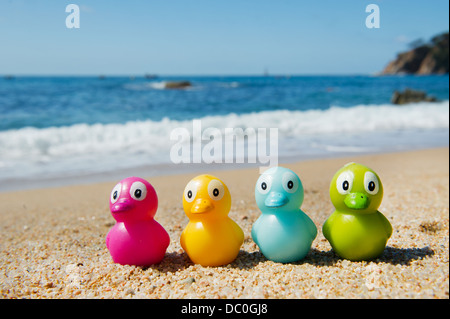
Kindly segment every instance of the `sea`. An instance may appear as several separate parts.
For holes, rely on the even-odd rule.
[[[21,76],[0,78],[0,191],[5,191],[105,181],[114,182],[131,175],[143,177],[191,172],[206,172],[230,168],[261,167],[268,164],[254,150],[254,142],[265,135],[266,155],[276,155],[278,164],[332,157],[402,151],[449,146],[449,75],[421,76],[268,76]],[[439,101],[395,105],[390,102],[394,91],[407,88],[425,91],[428,95],[436,97]],[[245,153],[238,153],[237,144],[225,151],[228,143],[237,143],[238,138],[225,139],[227,128],[243,132]],[[215,149],[213,162],[197,153],[212,144],[222,146],[222,150]],[[181,89],[167,89],[166,84],[173,81],[189,81],[191,86]],[[202,138],[196,139],[200,123]],[[180,129],[186,136],[177,135]],[[200,148],[194,146],[200,139]]]

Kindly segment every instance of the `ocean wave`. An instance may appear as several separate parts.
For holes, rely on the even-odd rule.
[[[160,90],[167,90],[166,84],[173,81],[150,81],[152,82],[132,83],[128,83],[123,85],[124,88],[131,91],[137,91]],[[184,90],[201,90],[207,88],[212,88],[233,89],[238,88],[246,86],[246,87],[250,85],[245,84],[235,81],[229,82],[215,82],[204,85],[197,83],[194,85],[184,88]]]
[[[158,90],[164,90],[166,87],[166,81],[158,81],[154,82],[146,83],[146,85],[149,89],[150,88]]]
[[[236,81],[231,81],[233,82],[221,82],[217,83],[217,86],[224,88],[232,88],[230,89],[241,87],[245,85],[241,83]]]
[[[135,91],[159,90],[164,90],[167,82],[165,81],[151,81],[153,82],[133,83],[124,84],[123,87],[128,90]]]
[[[417,103],[404,106],[384,105],[360,105],[349,108],[334,106],[326,110],[291,111],[283,110],[243,114],[231,114],[220,116],[207,116],[200,118],[201,129],[216,128],[223,134],[226,128],[253,128],[255,132],[259,128],[278,128],[278,139],[304,139],[327,135],[332,140],[336,135],[399,131],[411,129],[421,130],[449,128],[449,101],[436,103]],[[53,127],[40,129],[31,127],[0,132],[0,162],[3,166],[15,160],[29,160],[44,162],[54,159],[81,156],[89,156],[127,154],[144,154],[163,161],[161,154],[168,154],[171,146],[176,142],[170,140],[171,132],[177,128],[184,128],[192,134],[193,121],[178,121],[165,118],[160,121],[138,121],[121,124],[79,124],[63,127]],[[252,134],[252,129],[246,132]]]
[[[180,82],[178,81],[151,81],[153,82],[133,83],[125,84],[123,87],[128,90],[135,91],[161,90],[169,90],[171,89],[167,87],[168,84],[176,82]],[[182,87],[183,90],[199,90],[203,89],[203,86],[197,85],[188,85],[190,86]]]

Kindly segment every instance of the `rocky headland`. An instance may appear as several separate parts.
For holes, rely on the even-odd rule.
[[[432,74],[449,74],[449,33],[447,32],[434,37],[427,43],[422,43],[419,41],[410,51],[399,53],[396,59],[390,62],[381,73],[384,75],[407,74],[427,75]]]

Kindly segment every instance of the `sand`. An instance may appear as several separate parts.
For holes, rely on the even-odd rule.
[[[440,148],[419,151],[317,160],[284,165],[294,170],[301,177],[305,190],[305,199],[301,209],[314,220],[319,232],[306,259],[294,263],[282,264],[269,261],[262,255],[250,235],[252,224],[260,214],[254,200],[254,188],[259,172],[257,168],[210,172],[223,180],[229,187],[233,201],[229,216],[241,226],[245,234],[245,240],[237,259],[230,265],[219,267],[203,267],[192,263],[182,249],[179,242],[180,235],[188,220],[183,211],[181,199],[184,187],[195,174],[147,178],[157,190],[160,202],[156,218],[169,233],[171,240],[166,256],[160,264],[145,268],[114,264],[104,243],[106,234],[115,222],[110,214],[108,203],[110,193],[117,181],[103,183],[0,193],[0,298],[432,298],[449,299],[449,148]],[[323,223],[333,210],[328,193],[329,182],[336,171],[348,161],[356,161],[371,167],[380,175],[384,188],[384,198],[379,210],[390,220],[394,230],[383,254],[375,260],[356,262],[344,260],[335,255],[321,231]]]

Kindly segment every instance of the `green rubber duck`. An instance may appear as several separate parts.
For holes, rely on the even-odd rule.
[[[374,171],[363,165],[355,163],[348,163],[337,172],[333,178],[330,185],[330,198],[336,210],[325,222],[322,229],[325,237],[330,243],[334,251],[342,258],[354,261],[367,260],[373,259],[381,255],[385,248],[386,244],[392,233],[392,227],[390,223],[384,215],[378,211],[383,195],[383,188],[379,177]]]

